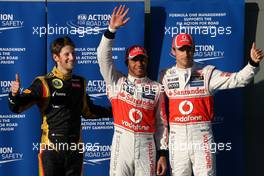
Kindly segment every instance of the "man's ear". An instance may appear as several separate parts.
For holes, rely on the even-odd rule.
[[[175,48],[171,48],[171,54],[174,56],[176,56],[176,53]]]
[[[52,54],[52,56],[55,62],[58,62],[59,60],[59,56],[56,54]]]

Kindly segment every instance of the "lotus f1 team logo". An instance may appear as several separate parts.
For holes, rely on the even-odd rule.
[[[143,117],[142,112],[140,110],[133,108],[129,111],[129,118],[133,123],[137,124],[141,122]]]
[[[182,101],[179,105],[179,111],[182,113],[180,114],[186,115],[190,115],[188,114],[192,113],[193,109],[193,105],[190,101],[186,100]]]

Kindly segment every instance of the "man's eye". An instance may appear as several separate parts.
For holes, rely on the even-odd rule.
[[[179,48],[180,51],[185,51],[185,48]]]

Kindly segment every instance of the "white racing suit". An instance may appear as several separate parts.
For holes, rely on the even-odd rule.
[[[210,65],[204,66],[194,62],[194,67],[187,69],[183,69],[177,68],[177,65],[161,72],[160,78],[169,101],[169,123],[170,127],[169,148],[171,171],[173,176],[191,176],[192,172],[197,176],[216,175],[215,164],[215,156],[210,147],[212,146],[213,138],[211,124],[214,115],[213,104],[213,94],[218,90],[228,89],[240,87],[243,87],[251,81],[258,68],[248,64],[240,71],[236,73],[231,73],[223,72]]]
[[[110,171],[110,176],[152,176],[156,175],[156,149],[163,152],[168,150],[168,136],[166,115],[161,110],[162,101],[161,86],[159,83],[152,81],[146,77],[138,79],[130,75],[126,76],[115,70],[112,58],[112,54],[113,32],[112,35],[112,39],[106,35],[110,31],[106,31],[101,41],[97,51],[98,55],[98,62],[100,67],[100,71],[105,81],[106,81],[108,98],[111,102],[112,106],[114,121],[114,126],[115,130],[112,142],[111,154]]]

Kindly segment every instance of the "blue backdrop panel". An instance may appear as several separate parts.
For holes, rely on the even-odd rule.
[[[16,73],[20,73],[21,85],[21,91],[29,86],[33,80],[38,75],[43,75],[45,72],[46,62],[46,43],[45,38],[40,38],[35,35],[36,31],[34,30],[39,26],[44,26],[46,22],[45,19],[45,2],[14,2],[2,1],[0,5],[0,68],[1,72],[0,77],[0,160],[0,175],[16,176],[19,175],[30,175],[34,176],[38,174],[37,153],[38,155],[37,144],[40,140],[40,128],[41,118],[37,108],[35,107],[20,114],[14,114],[9,111],[7,103],[11,83],[15,78]]]
[[[198,1],[192,0],[151,0],[151,18],[152,22],[151,31],[151,57],[155,64],[151,63],[152,70],[151,75],[153,78],[157,79],[159,71],[175,64],[175,58],[170,54],[171,48],[172,38],[179,33],[188,33],[193,36],[196,46],[194,59],[198,62],[215,65],[218,68],[225,71],[237,71],[243,67],[244,20],[244,0],[202,0]],[[243,125],[242,102],[241,92],[237,90],[229,90],[217,93],[215,100],[215,109],[216,113],[214,125],[213,124],[216,143],[224,143],[224,149],[218,149],[217,156],[217,175],[243,175],[243,133],[242,129]]]
[[[109,102],[105,94],[105,83],[99,71],[99,67],[97,61],[97,55],[96,51],[104,31],[107,29],[112,12],[115,6],[119,5],[119,3],[113,2],[48,2],[48,18],[46,34],[48,35],[47,43],[48,47],[51,41],[58,37],[67,35],[72,38],[76,45],[76,63],[74,72],[86,78],[87,82],[87,92],[95,102],[93,103],[105,106],[109,106]],[[111,145],[113,130],[113,120],[106,117],[107,118],[95,120],[82,120],[83,132],[83,140],[86,150],[84,154],[84,171],[85,175],[100,175],[104,176],[109,174],[110,149]],[[134,44],[139,44],[143,45],[144,41],[144,2],[127,2],[125,3],[121,3],[129,7],[129,15],[131,19],[126,26],[119,29],[116,35],[116,39],[113,50],[113,56],[115,64],[120,71],[127,72],[127,69],[124,63],[125,48]],[[54,64],[51,58],[50,52],[48,51],[47,69],[50,70]]]

